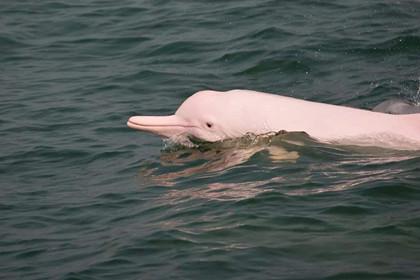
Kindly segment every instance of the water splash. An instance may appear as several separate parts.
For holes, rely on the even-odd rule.
[[[419,75],[417,82],[418,82],[416,95],[413,97],[413,101],[416,106],[419,106],[420,104],[420,77]]]

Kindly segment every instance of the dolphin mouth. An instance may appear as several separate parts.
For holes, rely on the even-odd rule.
[[[168,116],[134,116],[129,118],[127,122],[127,126],[134,129],[147,132],[168,138],[169,138],[187,133],[189,128],[195,127],[182,118],[176,115],[172,115]]]

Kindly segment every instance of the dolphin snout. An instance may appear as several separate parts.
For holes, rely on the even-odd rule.
[[[129,118],[127,122],[127,126],[133,129],[148,132],[165,137],[169,138],[175,136],[186,133],[188,128],[191,127],[185,120],[176,115],[171,115],[169,116],[133,116]]]

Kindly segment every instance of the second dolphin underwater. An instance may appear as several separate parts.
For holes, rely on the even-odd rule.
[[[224,92],[206,90],[195,93],[183,102],[174,115],[164,116],[134,116],[129,118],[127,125],[131,128],[155,134],[167,138],[190,137],[209,142],[214,142],[241,137],[250,133],[258,135],[281,131],[294,132],[304,132],[317,141],[334,144],[372,146],[397,149],[414,150],[420,149],[420,113],[396,115],[342,106],[320,103],[272,94],[246,90],[232,90]]]

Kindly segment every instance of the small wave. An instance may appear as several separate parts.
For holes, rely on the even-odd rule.
[[[6,53],[12,53],[17,49],[30,46],[30,45],[27,44],[20,41],[16,39],[11,38],[11,36],[6,36],[6,34],[2,34],[4,35],[0,35],[0,50],[3,54]]]
[[[138,15],[143,14],[149,11],[147,8],[134,6],[125,6],[125,7],[103,8],[93,8],[92,6],[92,10],[86,12],[80,15],[81,17],[85,17],[89,19],[93,18],[94,17],[102,18],[108,16],[120,16],[125,18]]]
[[[347,52],[352,53],[357,53],[365,55],[382,55],[405,54],[418,54],[420,50],[420,36],[400,36],[395,38],[385,41],[381,43],[372,45],[362,48],[358,48],[347,50]]]
[[[150,51],[147,55],[150,56],[159,56],[159,57],[167,55],[171,55],[187,53],[194,53],[202,51],[208,51],[212,48],[211,47],[212,44],[208,42],[190,41],[178,41],[174,42],[171,42],[159,47],[156,49]]]
[[[220,57],[214,60],[214,62],[229,62],[229,64],[236,63],[238,63],[246,61],[250,59],[258,57],[264,54],[264,51],[260,50],[245,50],[243,51],[238,51],[226,53],[224,54]]]
[[[309,64],[301,60],[283,59],[267,59],[260,61],[255,65],[244,70],[235,75],[253,75],[269,73],[275,72],[278,73],[307,73],[311,71]]]
[[[250,38],[254,39],[263,40],[263,39],[267,40],[268,39],[272,40],[274,38],[278,39],[281,38],[287,38],[294,35],[295,34],[286,31],[277,27],[269,27],[264,29],[256,31],[253,33],[245,36],[248,40]]]
[[[391,198],[395,201],[399,200],[404,201],[407,199],[411,199],[420,198],[420,190],[415,186],[410,186],[403,182],[399,182],[396,180],[390,181],[392,180],[379,180],[381,181],[371,182],[370,187],[362,190],[363,194],[367,197],[384,198]]]
[[[127,44],[136,44],[151,40],[151,38],[146,36],[122,36],[120,37],[93,37],[85,38],[69,39],[58,41],[57,41],[53,44],[64,44],[68,43],[80,45],[91,45],[89,44],[95,45],[99,47],[102,45],[106,44],[110,45],[113,44],[118,45],[119,48]],[[50,45],[50,47],[54,47],[54,45]]]
[[[329,207],[322,211],[322,213],[334,215],[341,215],[352,216],[363,215],[367,215],[372,213],[372,209],[365,207],[350,205],[335,205],[337,206]]]
[[[330,275],[330,276],[324,278],[322,278],[326,280],[355,279],[408,279],[413,278],[408,274],[407,274],[399,272],[382,272],[384,273],[378,272],[379,273],[364,271],[354,271],[350,272],[342,272]]]

